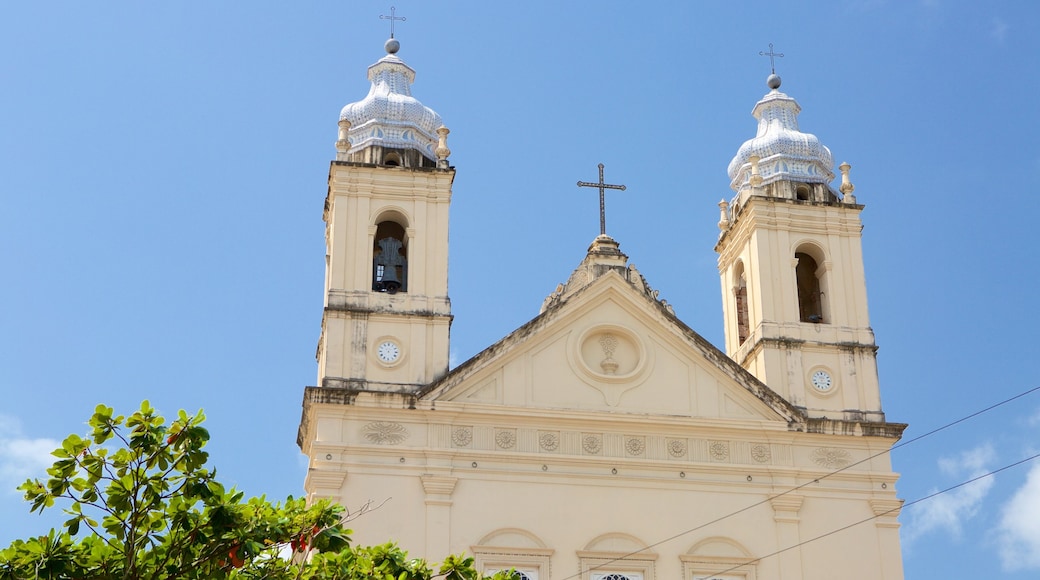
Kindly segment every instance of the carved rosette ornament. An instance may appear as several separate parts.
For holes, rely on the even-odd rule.
[[[677,458],[685,457],[687,452],[687,443],[685,440],[677,439],[672,439],[667,442],[667,448],[670,455]]]
[[[599,434],[585,434],[582,439],[582,445],[583,449],[587,454],[596,455],[600,453],[602,449],[602,440]]]
[[[549,452],[553,452],[557,450],[559,446],[559,437],[558,433],[552,432],[541,432],[539,435],[539,445],[542,450]]]
[[[636,437],[632,437],[627,439],[625,446],[626,452],[630,455],[637,456],[642,454],[645,449],[645,442],[642,438]]]
[[[847,467],[851,462],[851,455],[847,450],[834,448],[817,448],[812,451],[810,457],[813,462],[822,467],[833,469]]]
[[[516,440],[516,434],[514,430],[500,430],[496,432],[495,437],[496,445],[502,449],[511,449],[515,446]]]
[[[718,461],[727,461],[729,458],[729,446],[728,442],[720,441],[712,441],[709,446],[709,451],[713,460]]]
[[[408,432],[404,426],[398,423],[386,422],[373,422],[365,425],[362,429],[365,439],[372,443],[379,444],[398,444],[408,438]]]
[[[751,447],[751,456],[753,460],[759,463],[766,463],[770,461],[771,457],[771,452],[769,446],[764,444],[753,444]]]
[[[452,433],[452,443],[458,447],[468,447],[472,442],[473,438],[472,427],[456,427]]]

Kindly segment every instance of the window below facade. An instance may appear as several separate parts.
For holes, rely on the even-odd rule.
[[[506,568],[486,569],[484,572],[485,575],[490,576],[498,572],[512,569],[516,573],[515,580],[539,580],[538,570],[534,569],[523,569],[519,567],[515,567],[511,568],[507,567]]]
[[[483,537],[477,545],[471,546],[470,550],[474,556],[476,569],[489,576],[499,571],[512,569],[518,573],[520,580],[538,580],[550,577],[550,557],[553,552],[534,534],[518,528],[502,528]]]

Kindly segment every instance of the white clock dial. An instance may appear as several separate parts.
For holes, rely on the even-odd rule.
[[[395,362],[400,356],[400,349],[393,341],[384,341],[377,347],[377,354],[380,360],[387,363]]]
[[[826,371],[820,370],[813,373],[811,377],[811,383],[818,391],[826,391],[830,389],[833,383],[830,375]]]

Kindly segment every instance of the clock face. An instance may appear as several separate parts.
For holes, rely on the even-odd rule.
[[[826,391],[830,389],[833,383],[830,375],[826,371],[820,370],[813,373],[811,377],[811,383],[818,391]]]
[[[400,356],[400,349],[393,341],[383,341],[377,348],[377,356],[382,362],[389,363],[397,361]]]

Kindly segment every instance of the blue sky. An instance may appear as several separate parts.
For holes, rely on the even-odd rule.
[[[722,344],[720,295],[714,253],[718,200],[731,197],[725,168],[741,142],[755,134],[752,106],[765,92],[769,61],[758,54],[774,42],[783,88],[804,108],[799,121],[851,169],[864,220],[864,247],[871,317],[877,337],[883,401],[889,420],[910,423],[909,438],[1037,385],[1037,250],[1033,235],[1040,214],[1039,51],[1040,4],[1004,1],[678,2],[397,2],[402,59],[418,71],[413,93],[445,119],[456,177],[451,219],[452,357],[460,363],[537,314],[544,297],[576,267],[598,230],[596,191],[575,188],[576,180],[595,181],[597,162],[626,192],[608,192],[607,230],[684,321],[718,346]],[[146,397],[165,412],[206,409],[213,459],[223,481],[272,498],[301,493],[305,464],[294,442],[303,387],[315,383],[323,272],[322,206],[340,107],[367,94],[366,67],[382,56],[389,5],[375,2],[89,3],[58,1],[0,6],[0,441],[0,544],[45,530],[61,518],[30,516],[13,487],[48,463],[47,454],[66,433],[85,431],[84,422],[99,401],[128,412]],[[903,511],[904,564],[908,578],[971,577],[1035,578],[1040,568],[1040,467],[1034,462]],[[899,495],[908,501],[1035,453],[1040,445],[1040,393],[895,452]]]

